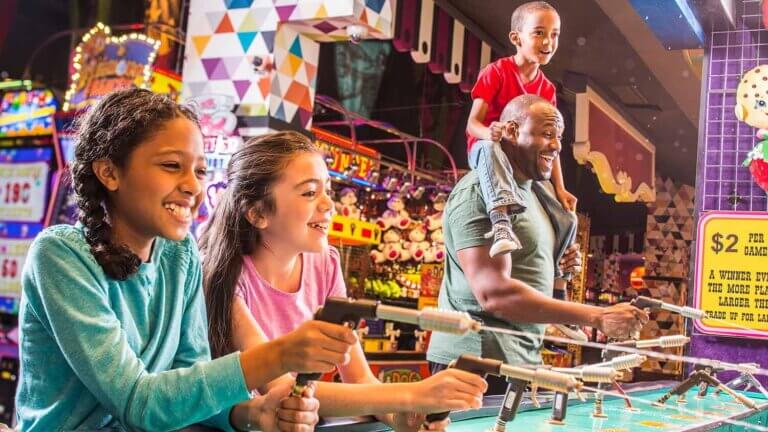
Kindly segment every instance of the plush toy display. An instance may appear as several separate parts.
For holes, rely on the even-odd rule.
[[[410,225],[411,221],[409,214],[405,209],[405,203],[402,197],[398,195],[393,195],[387,202],[388,210],[384,211],[381,217],[377,219],[377,224],[384,230],[393,227],[400,229],[405,229]]]
[[[431,215],[427,216],[425,224],[429,231],[433,231],[437,229],[442,228],[442,223],[443,211],[445,207],[447,196],[443,193],[438,193],[432,198],[433,202],[433,207],[434,211]]]
[[[433,243],[431,247],[435,249],[434,253],[436,262],[443,262],[445,258],[445,249],[443,233],[442,227],[434,231],[430,234],[430,238]]]
[[[749,153],[743,165],[749,169],[755,181],[764,191],[768,192],[768,142],[768,65],[759,65],[745,73],[737,88],[736,94],[737,102],[735,109],[736,117],[749,125],[758,129],[756,135],[760,141]]]
[[[397,229],[389,229],[384,234],[382,238],[383,242],[379,245],[377,249],[371,251],[370,256],[373,262],[377,264],[381,264],[387,261],[395,261],[399,259],[403,252],[403,247],[401,241],[401,237]]]
[[[357,196],[355,190],[352,188],[343,188],[340,193],[339,201],[335,204],[337,213],[339,215],[356,219],[361,219],[361,209],[356,205],[357,201]]]
[[[423,261],[425,252],[430,246],[429,242],[426,240],[427,230],[425,224],[417,224],[410,232],[408,236],[409,242],[407,242],[405,246],[410,254],[411,259],[417,262]]]

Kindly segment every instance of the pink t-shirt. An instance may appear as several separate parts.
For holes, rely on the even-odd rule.
[[[302,267],[301,280],[299,290],[294,293],[286,293],[273,287],[259,275],[250,257],[244,255],[242,272],[234,294],[243,298],[251,313],[269,340],[275,339],[293,330],[301,324],[312,319],[318,308],[323,305],[328,297],[335,296],[347,297],[346,290],[341,269],[339,252],[331,246],[324,253],[301,253]]]

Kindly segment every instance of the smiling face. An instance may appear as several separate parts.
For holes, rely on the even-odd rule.
[[[114,167],[115,178],[108,180],[110,215],[127,243],[151,242],[154,237],[159,236],[173,240],[183,240],[188,233],[193,219],[203,199],[203,189],[206,171],[202,137],[198,127],[185,117],[167,121],[159,131],[135,147],[122,167]]]
[[[547,102],[539,102],[531,105],[527,115],[517,129],[517,134],[515,142],[505,144],[504,148],[517,171],[527,179],[540,180],[549,180],[552,174],[553,164],[561,149],[561,142],[564,126],[562,116],[556,108]]]
[[[544,65],[548,64],[558,47],[560,31],[560,17],[556,12],[546,9],[534,9],[526,15],[519,29],[514,29],[509,33],[510,40],[516,47],[519,55],[525,60],[529,62]]]
[[[768,129],[768,66],[761,65],[745,73],[736,90],[737,103],[736,108],[736,115],[738,119],[745,122],[751,126],[763,129]]]
[[[320,252],[328,246],[328,231],[334,209],[334,204],[330,196],[330,178],[324,158],[318,153],[302,152],[291,158],[278,180],[273,184],[271,192],[275,205],[274,213],[264,215],[257,227],[260,231],[263,244],[289,253]]]

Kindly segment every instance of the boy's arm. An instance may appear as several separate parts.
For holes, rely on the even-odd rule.
[[[556,190],[565,190],[564,182],[560,160],[559,154],[558,156],[554,161],[551,180]]]
[[[488,104],[482,99],[478,98],[473,100],[473,102],[467,124],[466,132],[478,139],[490,139],[490,131],[488,127],[483,124],[488,108]]]
[[[555,189],[555,193],[558,200],[565,209],[569,211],[576,211],[576,206],[578,199],[565,188],[561,165],[560,159],[559,155],[554,161],[551,179]]]
[[[483,123],[487,114],[488,104],[484,99],[480,98],[473,99],[473,104],[469,116],[467,124],[466,132],[472,136],[480,140],[500,141],[502,132],[501,123],[497,122],[492,122],[488,127]]]

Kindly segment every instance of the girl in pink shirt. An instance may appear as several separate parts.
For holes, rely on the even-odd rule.
[[[209,317],[209,336],[214,357],[245,349],[279,337],[309,320],[329,296],[347,296],[337,251],[328,245],[328,229],[334,209],[330,194],[330,179],[321,150],[305,136],[295,132],[279,132],[251,139],[233,155],[228,167],[228,184],[200,241],[204,259],[204,285]],[[347,364],[337,366],[344,383],[317,382],[316,397],[320,402],[320,416],[345,416],[374,415],[398,431],[417,431],[427,413],[479,407],[486,384],[480,377],[462,371],[446,370],[420,382],[383,384],[371,373],[360,344],[355,344]],[[430,430],[445,429],[446,421],[428,425]],[[284,376],[271,384],[288,379]]]

